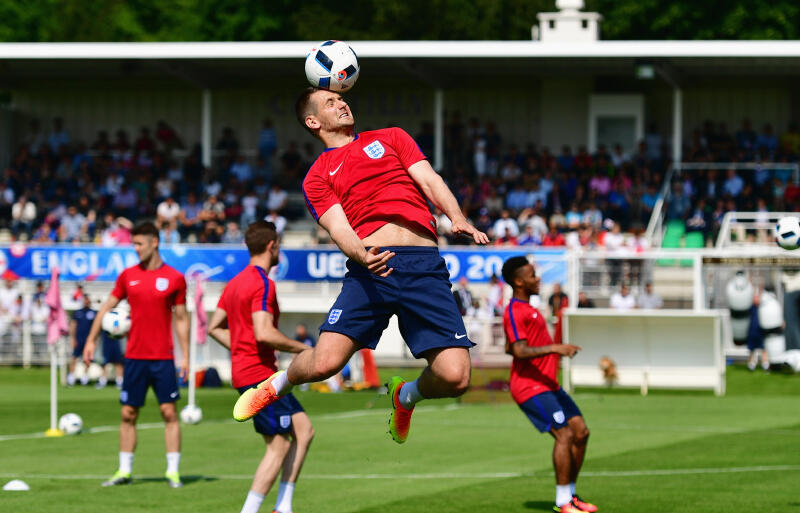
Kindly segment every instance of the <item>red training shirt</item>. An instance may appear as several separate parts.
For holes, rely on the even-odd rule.
[[[436,222],[431,214],[426,200],[416,183],[408,173],[408,167],[426,158],[412,138],[402,129],[395,127],[358,133],[355,140],[341,147],[326,149],[312,165],[303,182],[303,190],[308,208],[317,221],[334,204],[341,204],[349,222],[359,238],[364,238],[386,224],[391,222],[436,236]]]
[[[165,360],[174,358],[172,330],[172,310],[174,306],[186,303],[186,282],[183,274],[165,264],[154,270],[145,270],[138,264],[124,270],[118,277],[114,288],[111,294],[119,300],[127,299],[130,306],[131,326],[127,342],[125,357],[132,359],[155,360]]]
[[[279,310],[274,283],[262,267],[249,265],[239,273],[226,285],[218,303],[218,308],[225,310],[227,315],[231,346],[232,383],[235,388],[246,386],[263,381],[277,371],[275,351],[270,345],[256,342],[253,324],[252,313],[259,311],[266,311],[273,315],[274,327],[278,327]]]
[[[541,392],[560,390],[560,386],[557,380],[557,373],[560,356],[554,353],[537,358],[530,358],[526,359],[514,358],[511,369],[510,380],[510,390],[513,398],[519,405]],[[507,347],[519,340],[526,339],[528,346],[533,347],[551,345],[553,342],[547,328],[544,317],[539,311],[528,303],[515,298],[512,298],[504,313],[503,321]]]

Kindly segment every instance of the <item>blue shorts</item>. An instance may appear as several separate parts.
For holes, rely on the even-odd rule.
[[[437,248],[433,247],[381,247],[397,254],[386,264],[394,270],[386,279],[375,275],[349,259],[341,291],[326,320],[320,327],[321,332],[328,331],[340,333],[351,337],[361,345],[371,349],[375,348],[392,315],[397,314],[401,334],[414,357],[419,358],[428,350],[437,348],[458,347],[470,348],[474,345],[467,336],[464,323],[452,294],[447,267]]]
[[[126,359],[124,363],[124,376],[120,399],[120,404],[136,407],[144,406],[148,388],[152,385],[159,404],[170,403],[178,401],[180,397],[174,360],[156,360]]]
[[[85,339],[82,341],[77,341],[76,339],[76,345],[73,350],[72,355],[75,358],[82,358],[83,350],[84,352],[85,343]]]
[[[544,392],[536,395],[519,405],[522,410],[539,431],[543,433],[549,432],[553,429],[558,429],[566,426],[569,418],[583,415],[580,410],[571,398],[562,388],[555,392]]]
[[[305,411],[293,395],[290,393],[283,396],[277,401],[258,412],[253,418],[255,431],[263,435],[271,436],[288,433],[292,432],[292,415]],[[258,383],[252,385],[237,388],[240,395],[248,389],[257,387]]]
[[[111,363],[115,364],[123,362],[123,359],[120,344],[120,340],[109,336],[103,333],[102,346],[102,350],[104,365]]]

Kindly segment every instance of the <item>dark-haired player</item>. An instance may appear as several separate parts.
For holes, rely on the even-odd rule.
[[[175,489],[183,486],[179,473],[181,435],[176,406],[179,396],[173,348],[172,325],[174,311],[176,331],[181,348],[180,374],[184,378],[188,372],[189,350],[189,319],[186,308],[186,284],[183,274],[164,263],[159,253],[159,231],[152,223],[142,223],[132,230],[133,245],[141,262],[124,270],[118,277],[114,288],[96,316],[87,339],[83,354],[84,361],[89,364],[94,354],[103,316],[125,298],[129,302],[131,321],[125,355],[123,387],[120,394],[121,412],[119,466],[117,472],[102,486],[112,486],[130,483],[134,453],[137,441],[136,424],[140,407],[144,405],[147,391],[152,385],[160,406],[160,411],[165,424],[165,437],[167,468],[165,475],[169,485]]]
[[[572,357],[582,348],[574,345],[553,343],[543,315],[529,303],[531,295],[538,294],[540,281],[532,264],[523,256],[507,259],[502,268],[503,279],[513,288],[512,298],[505,310],[503,319],[506,338],[506,352],[513,356],[510,380],[510,389],[512,396],[524,413],[541,433],[549,432],[554,439],[553,460],[556,476],[556,497],[554,511],[564,513],[596,512],[597,507],[580,499],[575,490],[576,482],[585,454],[589,432],[581,413],[571,398],[560,386],[556,378],[561,355]]]
[[[338,93],[310,87],[297,99],[296,108],[297,120],[327,147],[311,167],[302,185],[308,209],[349,260],[341,292],[320,329],[321,333],[315,348],[297,355],[286,373],[276,373],[270,382],[240,398],[235,411],[235,418],[244,419],[289,391],[293,385],[326,379],[341,370],[355,352],[363,347],[374,349],[391,316],[397,314],[401,333],[413,355],[427,360],[428,365],[417,380],[407,383],[395,376],[388,385],[393,409],[389,423],[389,432],[396,443],[406,442],[414,405],[423,399],[459,396],[467,390],[470,377],[470,341],[451,291],[448,270],[438,251],[436,223],[428,207],[429,200],[451,219],[453,234],[467,236],[478,244],[486,244],[489,239],[466,220],[455,198],[440,176],[435,172],[412,138],[402,129],[392,128],[356,133],[354,117],[348,105]]]
[[[241,394],[255,387],[277,371],[275,350],[298,353],[310,348],[303,343],[289,338],[278,330],[279,310],[274,283],[268,276],[271,267],[278,263],[279,243],[274,223],[261,220],[251,224],[246,231],[245,240],[250,256],[250,264],[227,284],[209,324],[209,334],[231,351],[232,377],[233,385]],[[267,446],[265,454],[255,473],[251,487],[240,513],[257,513],[280,471],[282,475],[274,512],[291,513],[294,488],[313,436],[312,423],[302,407],[292,394],[284,394],[278,401],[263,409],[254,418],[255,431],[262,435]]]

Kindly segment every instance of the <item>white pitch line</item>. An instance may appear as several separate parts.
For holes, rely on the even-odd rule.
[[[550,471],[540,472],[448,473],[428,473],[406,474],[401,473],[381,474],[304,474],[302,479],[327,480],[395,480],[399,479],[416,480],[439,479],[502,479],[545,476],[553,475]],[[731,467],[685,469],[651,469],[608,471],[586,471],[581,473],[581,477],[637,477],[682,475],[741,473],[791,471],[800,471],[800,465],[775,465],[769,466]],[[72,475],[58,474],[28,474],[0,473],[1,479],[12,478],[66,480],[98,480],[107,479],[107,475],[76,474]],[[212,474],[208,475],[191,476],[206,480],[252,480],[252,474]],[[133,479],[162,479],[162,475],[137,475]],[[192,474],[184,474],[185,478]]]
[[[364,409],[344,412],[315,415],[311,416],[312,420],[333,420],[355,418],[376,415],[385,415],[390,411],[387,409]],[[44,432],[31,433],[0,435],[0,442],[17,440],[46,438]],[[415,408],[415,412],[420,412],[424,413],[444,411],[452,411],[464,407],[454,403],[446,406],[423,406]],[[108,432],[115,432],[119,430],[119,425],[107,425],[105,426],[97,426],[85,429],[81,434],[90,434]],[[157,422],[155,423],[143,423],[137,424],[137,429],[143,430],[163,428],[163,422]],[[238,423],[231,419],[210,419],[202,422],[208,424],[233,424]]]

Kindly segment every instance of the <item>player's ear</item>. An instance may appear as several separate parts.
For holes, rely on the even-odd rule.
[[[312,115],[307,115],[309,116],[306,116],[304,121],[306,126],[311,130],[315,130],[320,129],[321,125],[319,121],[316,117]]]

